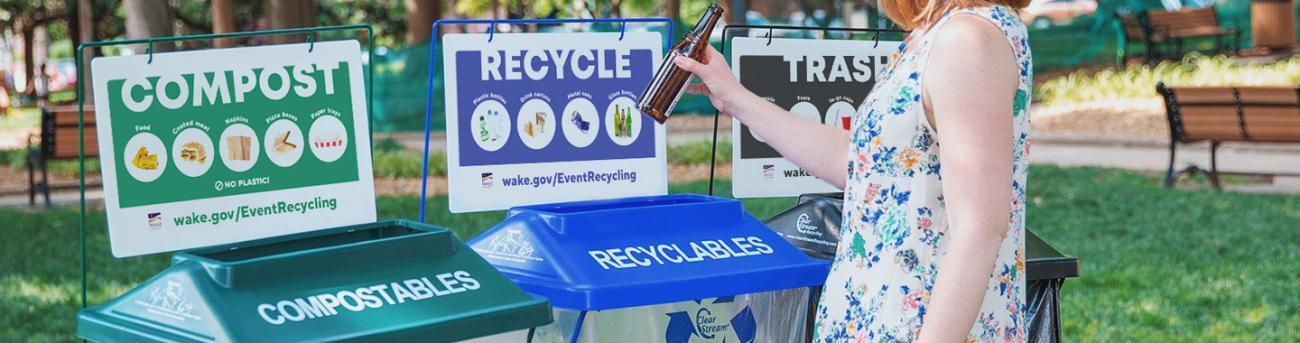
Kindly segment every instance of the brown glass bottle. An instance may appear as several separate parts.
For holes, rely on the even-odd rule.
[[[692,74],[676,66],[673,61],[677,58],[690,58],[700,62],[704,56],[712,30],[721,17],[724,10],[714,2],[705,12],[692,30],[688,32],[684,39],[672,47],[657,70],[651,82],[638,100],[638,109],[661,123],[665,122],[680,98]]]

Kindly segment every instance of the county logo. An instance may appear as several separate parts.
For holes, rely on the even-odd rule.
[[[749,306],[746,306],[729,318],[721,318],[713,312],[718,308],[701,307],[694,311],[682,311],[667,313],[669,320],[665,333],[665,343],[686,343],[694,341],[727,342],[728,333],[734,333],[735,342],[742,343],[751,343],[755,341],[757,324],[754,316]],[[710,303],[714,305],[730,303],[734,301],[734,297],[718,297]],[[702,304],[697,299],[696,304]]]

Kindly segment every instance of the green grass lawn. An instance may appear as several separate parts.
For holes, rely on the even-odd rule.
[[[1159,188],[1156,176],[1114,170],[1036,166],[1031,169],[1029,228],[1067,254],[1081,257],[1081,277],[1067,281],[1062,292],[1064,334],[1068,341],[1243,341],[1300,342],[1300,227],[1300,196],[1259,195]],[[59,209],[36,213],[15,209],[0,209],[1,234],[0,249],[0,341],[72,341],[79,297],[76,209]],[[165,268],[168,256],[112,259],[104,233],[102,214],[95,212],[90,221],[90,302],[100,304]],[[446,198],[438,198],[430,212],[431,222],[451,228],[465,239],[503,219],[501,212],[460,215],[446,213]],[[381,218],[416,218],[419,204],[416,197],[382,198],[377,202]],[[793,199],[764,199],[745,203],[750,210],[762,220],[793,204]],[[672,186],[672,192],[706,192],[705,181]],[[719,194],[729,194],[728,184],[719,183]]]

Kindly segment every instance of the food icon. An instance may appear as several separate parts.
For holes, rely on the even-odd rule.
[[[343,145],[343,141],[342,137],[337,133],[331,133],[318,136],[314,138],[312,143],[315,148],[322,148],[339,147]]]
[[[143,170],[153,170],[157,169],[158,163],[158,158],[156,154],[151,154],[145,146],[141,146],[138,150],[131,163],[136,167]]]
[[[272,149],[274,152],[281,153],[286,153],[298,148],[298,146],[290,141],[290,136],[292,132],[287,130],[279,135],[277,135]]]
[[[588,132],[590,128],[590,122],[583,119],[583,118],[580,112],[574,111],[571,117],[572,122],[578,129],[584,133]]]
[[[227,154],[227,160],[248,161],[251,157],[251,145],[252,137],[242,135],[226,136],[226,142],[228,147]]]
[[[183,144],[180,153],[181,160],[195,162],[199,164],[205,164],[207,159],[206,150],[202,144],[198,142],[188,142]]]

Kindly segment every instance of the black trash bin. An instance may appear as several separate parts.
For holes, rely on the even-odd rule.
[[[1078,259],[1064,255],[1027,229],[1025,238],[1026,254],[1026,284],[1027,319],[1029,342],[1055,343],[1060,342],[1059,291],[1065,279],[1078,276]],[[809,256],[825,260],[833,260],[841,234],[843,193],[818,193],[799,195],[797,205],[765,221],[770,228]],[[816,300],[808,311],[815,311]]]

